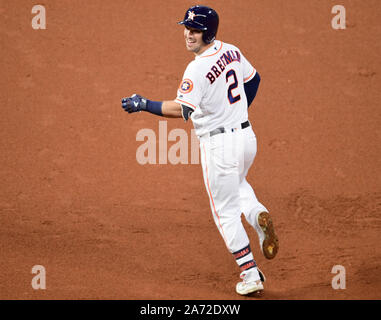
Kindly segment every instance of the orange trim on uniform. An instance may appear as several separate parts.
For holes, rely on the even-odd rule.
[[[218,224],[221,230],[223,239],[224,239],[226,246],[228,246],[226,238],[224,234],[220,220],[220,218],[216,210],[213,198],[211,191],[209,182],[208,177],[208,169],[207,165],[205,147],[203,143],[204,155],[205,161],[206,179],[207,181],[208,193],[210,197],[212,203],[213,209],[218,221]]]
[[[179,102],[187,104],[191,106],[195,109],[197,109],[197,107],[190,103],[176,98],[175,101],[181,101]]]
[[[209,57],[214,55],[218,53],[222,48],[223,44],[221,40],[221,45],[217,52],[214,53],[209,55],[203,56],[200,57],[202,58]]]
[[[253,76],[253,75],[256,71],[255,67],[252,73],[251,73],[249,77],[245,78],[244,77],[244,82],[245,82]]]

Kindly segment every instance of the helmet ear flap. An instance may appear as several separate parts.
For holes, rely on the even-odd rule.
[[[208,44],[212,43],[215,39],[215,36],[208,35],[206,32],[203,32],[202,40],[207,44]]]

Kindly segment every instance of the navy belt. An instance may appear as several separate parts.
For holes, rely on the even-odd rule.
[[[210,137],[215,135],[218,134],[226,132],[225,128],[222,127],[220,128],[215,129],[210,132]],[[241,129],[244,129],[250,126],[250,122],[248,121],[241,123]],[[231,130],[233,133],[234,129],[234,128],[232,128]]]

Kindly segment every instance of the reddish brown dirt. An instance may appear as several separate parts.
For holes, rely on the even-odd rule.
[[[0,299],[241,299],[233,292],[239,271],[214,225],[203,183],[200,165],[139,165],[136,160],[137,131],[147,127],[158,133],[158,118],[147,114],[127,114],[120,108],[120,98],[136,92],[156,100],[173,99],[183,72],[192,55],[185,51],[181,27],[176,25],[192,1],[167,1],[159,7],[156,1],[89,0],[46,1],[47,30],[32,30],[31,1],[0,1],[1,79],[0,214]],[[381,4],[379,0],[356,1],[344,0],[340,2],[347,10],[347,29],[338,31],[331,29],[332,1],[275,0],[247,1],[205,1],[220,13],[221,22],[218,38],[237,45],[261,73],[262,84],[254,105],[250,109],[250,117],[258,138],[258,155],[249,176],[259,198],[271,211],[280,239],[280,251],[275,260],[268,261],[260,254],[255,231],[249,231],[256,260],[267,276],[265,299],[381,299],[381,252],[379,239],[381,227],[380,134],[380,66]],[[36,291],[31,288],[31,268],[38,263],[46,268],[47,289]],[[333,265],[344,265],[347,274],[345,290],[333,290],[331,285]],[[168,129],[183,128],[189,133],[193,125],[179,120],[168,120]]]

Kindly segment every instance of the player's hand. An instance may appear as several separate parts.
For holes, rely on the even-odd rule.
[[[147,99],[146,99],[141,96],[137,94],[133,94],[131,97],[125,98],[122,99],[122,108],[129,113],[140,112],[138,111],[146,110],[147,104]]]

